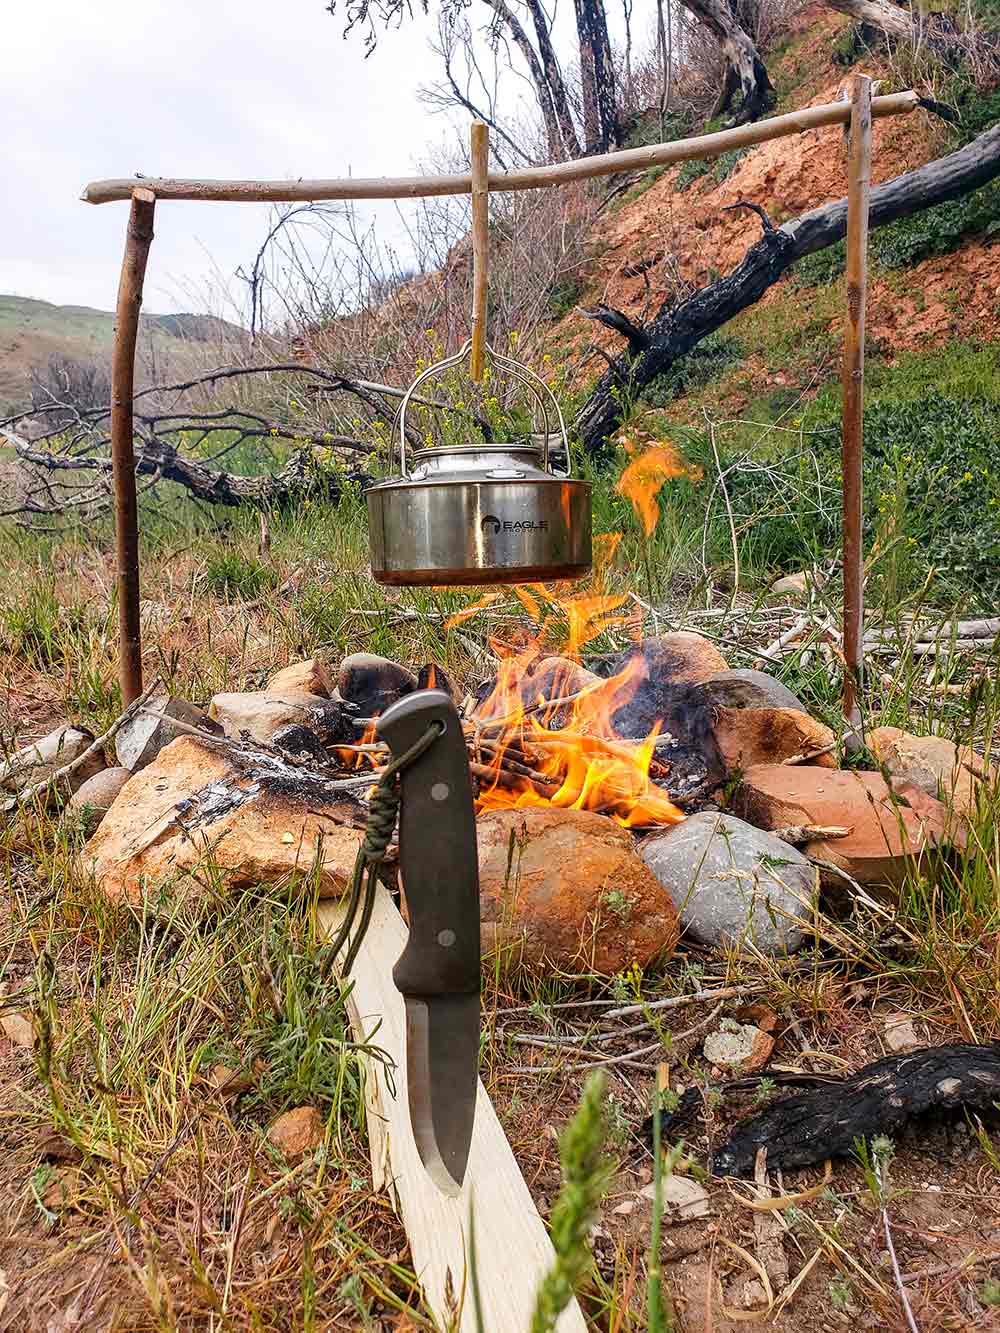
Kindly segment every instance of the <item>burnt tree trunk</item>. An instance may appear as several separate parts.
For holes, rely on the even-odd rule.
[[[763,61],[751,37],[739,24],[726,0],[683,0],[683,4],[713,35],[719,43],[725,63],[724,84],[712,115],[733,111],[732,123],[737,124],[755,120],[768,111],[773,104],[774,92]],[[735,104],[737,92],[740,96],[739,104]]]
[[[528,9],[532,17],[539,57],[562,139],[564,156],[573,158],[581,156],[581,150],[572,115],[569,98],[561,70],[551,39],[550,23],[540,0],[526,0]]]
[[[589,154],[604,152],[620,144],[621,134],[617,103],[616,84],[603,0],[574,0],[580,58],[585,150]]]
[[[564,155],[563,136],[557,116],[549,77],[524,28],[504,0],[485,0],[497,15],[497,21],[505,26],[528,67],[545,127],[549,155],[552,161],[559,161]]]
[[[297,450],[279,471],[273,474],[241,475],[214,469],[181,454],[163,441],[155,440],[140,444],[136,452],[135,469],[137,476],[173,482],[183,487],[194,498],[214,505],[270,508],[301,500],[310,495],[336,500],[344,491],[345,481],[366,482],[371,479],[359,472],[347,474],[318,466],[315,451],[308,449]],[[61,455],[34,447],[7,432],[6,437],[14,443],[17,456],[24,462],[52,472],[97,473],[110,477],[111,460],[92,456]],[[16,513],[32,513],[33,505],[21,505]],[[39,507],[38,513],[60,512]]]
[[[576,419],[576,428],[587,452],[595,455],[606,449],[609,436],[619,425],[629,400],[640,396],[651,381],[692,350],[705,337],[757,301],[799,258],[834,244],[846,235],[847,198],[813,210],[774,229],[765,219],[764,234],[730,273],[675,305],[665,303],[655,318],[639,330],[619,312],[590,311],[591,317],[621,332],[625,321],[633,330],[628,351],[617,358],[600,378]],[[875,228],[965,194],[1000,176],[1000,128],[998,124],[956,151],[872,189],[870,200],[870,227]]]
[[[889,0],[825,0],[828,6],[872,28],[877,28],[891,38],[915,45],[923,42],[938,51],[953,50],[960,39],[961,34],[949,16],[941,13],[924,14],[918,10],[896,4]]]

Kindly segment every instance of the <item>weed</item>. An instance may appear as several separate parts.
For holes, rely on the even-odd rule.
[[[550,1333],[591,1267],[592,1261],[588,1245],[589,1232],[597,1213],[610,1172],[610,1165],[603,1152],[607,1129],[603,1105],[605,1080],[599,1070],[591,1075],[584,1089],[578,1109],[560,1136],[560,1158],[562,1166],[563,1184],[551,1213],[550,1230],[556,1260],[539,1287],[530,1333]]]
[[[841,240],[832,245],[804,256],[795,263],[790,279],[793,288],[812,288],[826,285],[834,281],[842,275],[846,266],[846,240]]]
[[[842,1276],[829,1281],[827,1289],[832,1307],[839,1312],[844,1312],[850,1309],[854,1303],[854,1290],[851,1282]]]
[[[675,182],[676,186],[679,191],[687,190],[695,181],[709,174],[714,164],[711,159],[694,159],[683,162],[678,170]]]
[[[570,313],[577,305],[585,289],[583,282],[575,276],[568,276],[561,279],[550,288],[547,298],[548,307],[553,319],[561,319]]]
[[[691,353],[679,359],[665,372],[653,379],[644,392],[644,401],[651,407],[663,407],[676,399],[721,377],[728,369],[742,361],[747,351],[740,338],[714,333],[705,338]]]
[[[252,601],[276,585],[275,569],[255,558],[242,555],[237,551],[227,550],[210,560],[206,567],[204,577],[207,588],[220,597],[238,596]]]

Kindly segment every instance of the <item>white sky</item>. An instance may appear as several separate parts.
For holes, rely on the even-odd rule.
[[[344,18],[328,14],[322,0],[1,0],[4,58],[0,86],[0,123],[5,201],[0,211],[0,292],[113,310],[127,204],[87,205],[77,198],[90,179],[131,174],[269,178],[409,173],[426,148],[449,136],[448,123],[419,104],[416,89],[438,77],[436,61],[426,42],[432,23],[420,15],[381,37],[377,51],[366,61],[358,33],[343,41]],[[223,279],[251,260],[265,229],[268,209],[263,205],[160,202],[143,303],[149,312],[204,309],[213,270]],[[370,205],[380,226],[396,227],[392,203]]]

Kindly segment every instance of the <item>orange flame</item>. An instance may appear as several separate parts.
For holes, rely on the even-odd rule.
[[[355,769],[374,768],[378,766],[378,758],[376,754],[358,749],[335,747],[335,754],[342,767]],[[371,721],[365,728],[360,743],[362,745],[373,745],[376,740],[375,722]]]
[[[615,714],[630,699],[645,675],[645,661],[637,656],[611,679],[595,681],[579,666],[579,650],[607,628],[627,622],[620,609],[626,597],[596,594],[562,599],[540,587],[538,593],[553,609],[542,619],[538,632],[526,645],[493,645],[501,660],[496,685],[478,711],[471,742],[476,761],[494,773],[493,781],[481,777],[477,811],[508,808],[551,807],[602,811],[626,827],[670,824],[684,817],[650,777],[659,725],[644,739],[621,739],[613,724]],[[556,624],[563,627],[562,655],[554,655],[553,637]],[[525,608],[536,600],[515,590]]]
[[[654,532],[659,519],[658,495],[667,480],[680,477],[701,481],[703,474],[702,469],[685,462],[673,445],[668,442],[658,442],[650,445],[627,464],[616,484],[616,490],[631,502],[642,524],[647,538]],[[628,451],[634,454],[634,444]]]

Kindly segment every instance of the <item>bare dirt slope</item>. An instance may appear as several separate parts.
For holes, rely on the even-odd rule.
[[[642,322],[687,289],[701,286],[733,269],[760,234],[759,222],[748,210],[726,211],[727,207],[744,200],[762,206],[776,225],[846,194],[843,134],[828,128],[760,145],[743,153],[725,175],[726,164],[691,181],[689,163],[668,170],[647,184],[649,175],[619,204],[605,208],[595,228],[582,305],[601,301]],[[953,337],[992,339],[1000,335],[1000,249],[987,237],[974,237],[955,252],[889,273],[873,272],[868,320],[869,336],[896,351],[938,345]],[[812,6],[801,13],[787,49],[770,66],[782,95],[775,113],[835,101],[851,70],[835,62],[835,40],[848,21]],[[943,124],[919,110],[909,116],[875,122],[873,184],[920,165],[945,150]],[[558,326],[553,340],[579,351],[595,343],[612,354],[621,350],[622,338],[573,311]],[[788,280],[769,291],[759,305],[764,308],[787,300]],[[853,67],[878,77],[885,73],[871,60]],[[840,328],[839,312],[832,315],[831,334]]]

